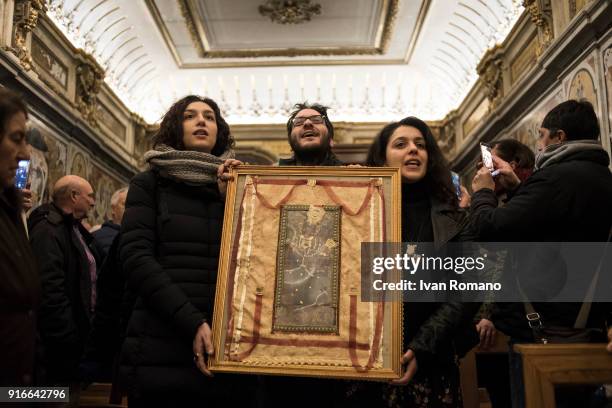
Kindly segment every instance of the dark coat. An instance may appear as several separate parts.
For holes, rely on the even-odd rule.
[[[404,310],[405,319],[417,319],[423,323],[411,322],[419,326],[414,336],[409,341],[406,347],[413,350],[419,362],[424,363],[435,361],[439,363],[446,363],[453,362],[455,353],[461,356],[478,343],[478,336],[474,326],[472,320],[480,305],[479,303],[464,303],[453,301],[442,303],[428,303],[412,304],[417,310]],[[433,232],[433,241],[436,249],[440,249],[446,244],[453,241],[474,241],[474,235],[467,227],[467,212],[437,200],[432,200],[430,216]]]
[[[459,391],[458,372],[455,354],[464,354],[477,344],[479,339],[472,320],[481,303],[464,303],[453,301],[445,302],[404,302],[404,353],[409,347],[416,355],[418,366],[416,376],[411,380],[419,387],[434,387],[428,390],[421,390],[418,394],[423,394],[435,399],[447,393],[454,395]],[[435,249],[445,251],[449,242],[472,241],[474,236],[467,226],[467,212],[432,198],[428,193],[423,196],[428,201],[429,217],[423,217],[424,225],[431,230],[419,235],[422,242],[429,242],[433,239]],[[413,401],[404,395],[410,393],[411,387],[387,387],[375,382],[351,381],[342,399],[333,406],[354,408],[380,406],[393,402],[393,406],[400,406],[404,400]],[[405,217],[408,212],[404,184],[403,189],[402,216]],[[410,220],[404,219],[402,230],[402,240],[407,241],[405,222]],[[438,389],[443,385],[447,390]]]
[[[98,245],[104,258],[105,258],[108,253],[114,239],[120,231],[121,226],[109,220],[104,222],[101,228],[94,232],[92,234]]]
[[[36,313],[39,302],[40,288],[37,267],[26,234],[17,203],[19,198],[15,189],[0,191],[0,351],[0,386],[24,386],[31,385],[33,376],[36,330]]]
[[[338,159],[336,155],[330,150],[328,153],[317,166],[342,166],[344,163]],[[298,166],[302,165],[294,155],[293,157],[286,159],[279,159],[278,166]]]
[[[221,373],[211,380],[199,372],[194,364],[192,343],[199,327],[203,322],[212,320],[224,208],[224,203],[215,184],[195,186],[164,178],[152,169],[134,176],[130,184],[122,226],[120,256],[126,276],[128,289],[136,294],[136,299],[121,352],[121,376],[128,393],[137,398],[169,398],[193,398],[208,401],[216,395],[232,395],[225,386],[229,384]]]
[[[97,300],[89,338],[87,343],[81,368],[84,379],[93,382],[114,382],[115,364],[118,356],[129,317],[133,307],[134,299],[132,293],[125,291],[125,278],[119,258],[119,246],[121,235],[117,234],[110,247],[103,264],[99,271],[97,282]]]
[[[72,215],[64,214],[55,204],[45,204],[35,209],[31,214],[28,221],[32,249],[40,268],[42,295],[38,326],[44,352],[43,366],[46,370],[47,381],[51,383],[64,383],[78,378],[78,366],[89,331],[92,314],[91,294],[92,286],[87,256],[78,237],[74,233],[73,228],[76,224],[86,244],[98,262],[100,258],[91,235]]]
[[[472,196],[471,213],[471,224],[481,241],[552,242],[597,242],[606,241],[612,224],[612,176],[608,167],[610,158],[604,150],[578,151],[566,156],[563,160],[537,171],[521,185],[504,207],[497,208],[497,198],[492,190],[484,189],[477,192]],[[519,303],[497,304],[492,316],[495,325],[504,333],[522,340],[533,340],[532,334],[527,324],[523,305]],[[534,307],[541,316],[544,324],[571,327],[574,323],[581,305],[573,303],[535,303]],[[589,326],[600,327],[603,323],[603,313],[598,305],[594,305],[589,321]]]

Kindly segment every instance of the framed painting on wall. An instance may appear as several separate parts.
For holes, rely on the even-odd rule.
[[[400,242],[400,172],[395,168],[293,167],[243,166],[233,170],[233,180],[228,184],[213,325],[213,341],[216,352],[209,362],[211,370],[221,372],[388,380],[400,377],[402,348],[402,302],[361,302],[361,242]]]

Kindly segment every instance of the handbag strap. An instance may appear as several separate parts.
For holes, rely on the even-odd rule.
[[[586,325],[589,316],[596,287],[599,276],[609,243],[612,239],[612,228],[611,226],[602,257],[600,259],[598,266],[589,286],[574,324],[572,328],[579,329],[584,329]],[[517,288],[523,300],[523,304],[526,314],[525,316],[537,342],[545,344],[549,341],[543,333],[543,325],[541,315],[535,309],[525,293],[522,289],[517,275],[516,279]]]
[[[541,317],[539,313],[535,309],[532,304],[528,299],[526,295],[522,289],[519,282],[518,277],[516,277],[517,287],[520,295],[523,300],[523,304],[525,311],[525,316],[527,320],[529,326],[532,331],[535,340],[540,343],[547,344],[548,340],[543,332],[543,325]]]

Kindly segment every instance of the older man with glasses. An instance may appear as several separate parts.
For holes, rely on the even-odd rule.
[[[279,166],[294,166],[298,165],[309,166],[339,166],[343,164],[332,152],[334,131],[333,126],[327,115],[328,107],[316,103],[312,104],[304,103],[296,104],[287,122],[287,128],[288,140],[293,152],[293,157],[279,160]]]
[[[79,394],[79,365],[84,346],[89,334],[90,324],[96,301],[97,266],[100,262],[100,255],[93,242],[93,238],[81,223],[95,204],[95,193],[87,180],[75,175],[67,175],[60,178],[55,184],[52,195],[52,202],[36,208],[29,217],[30,241],[37,262],[40,268],[41,287],[42,291],[39,324],[39,331],[44,352],[40,364],[45,370],[45,378],[40,379],[45,385],[70,386],[70,406],[78,406]]]

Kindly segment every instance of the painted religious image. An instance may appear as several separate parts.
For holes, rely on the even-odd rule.
[[[307,333],[338,332],[338,299],[341,207],[330,205],[321,206],[311,205],[286,205],[281,208],[277,262],[276,289],[274,306],[273,331],[293,331]]]
[[[361,242],[396,242],[401,239],[399,216],[400,173],[396,168],[292,168],[290,173],[286,167],[247,166],[236,168],[228,187],[213,325],[213,343],[217,351],[208,364],[216,372],[243,372],[260,374],[322,376],[337,378],[364,378],[387,380],[399,377],[401,348],[401,302],[361,302]]]

